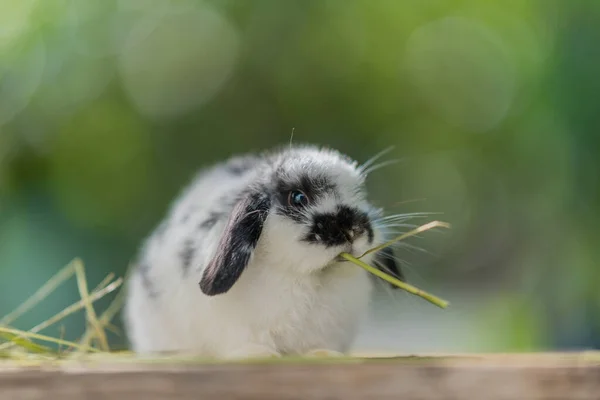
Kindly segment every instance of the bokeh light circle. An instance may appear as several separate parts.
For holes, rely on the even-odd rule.
[[[512,104],[518,85],[515,66],[510,53],[510,49],[496,32],[472,19],[461,17],[448,17],[425,24],[416,29],[408,39],[406,51],[406,69],[421,96],[434,112],[454,125],[472,132],[488,131],[498,126],[506,116]]]
[[[119,57],[119,72],[124,86],[132,102],[139,112],[150,118],[165,118],[178,116],[199,107],[213,98],[230,76],[235,66],[239,50],[238,35],[233,26],[218,12],[206,6],[200,6],[193,9],[176,10],[163,16],[156,28],[149,33],[143,19],[137,22],[127,40],[137,43]]]

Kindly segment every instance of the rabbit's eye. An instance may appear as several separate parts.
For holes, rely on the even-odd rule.
[[[302,207],[307,205],[308,203],[308,198],[302,191],[298,190],[294,190],[289,192],[288,199],[288,203],[290,206],[297,207]]]

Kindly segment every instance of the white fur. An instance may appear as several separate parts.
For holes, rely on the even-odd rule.
[[[322,211],[331,209],[340,202],[370,210],[361,190],[364,178],[353,164],[349,163],[335,152],[308,148],[297,149],[293,161],[284,156],[271,158],[262,165],[241,176],[232,174],[222,164],[200,173],[174,203],[165,220],[166,227],[161,235],[154,234],[148,238],[140,252],[140,259],[149,265],[147,276],[159,295],[151,296],[142,281],[142,274],[136,270],[128,284],[124,320],[132,349],[140,354],[166,351],[189,352],[202,356],[222,358],[295,354],[303,354],[319,349],[347,352],[351,347],[359,326],[367,312],[372,290],[372,280],[364,270],[349,263],[331,263],[337,254],[351,249],[343,247],[327,249],[323,246],[301,242],[302,227],[286,217],[270,212],[249,265],[239,279],[227,293],[209,297],[198,288],[203,270],[214,252],[226,221],[222,219],[209,231],[198,231],[197,225],[207,218],[219,201],[248,186],[281,163],[285,163],[290,179],[296,174],[307,171],[322,172],[333,178],[340,189],[339,198],[331,197],[312,207]],[[190,239],[199,243],[187,276],[183,274],[179,255],[184,241]],[[375,240],[370,246],[364,237],[356,241],[352,250],[356,255],[382,242],[381,235],[373,225]],[[363,260],[371,261],[369,255]]]

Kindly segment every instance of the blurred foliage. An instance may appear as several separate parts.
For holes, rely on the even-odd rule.
[[[411,241],[428,252],[401,252],[410,268],[408,275],[426,289],[434,286],[478,305],[464,331],[479,330],[486,350],[600,347],[600,232],[597,228],[600,211],[600,121],[598,93],[600,89],[600,2],[523,0],[510,2],[357,0],[296,1],[94,0],[0,0],[0,271],[0,315],[8,312],[75,256],[85,260],[92,286],[109,272],[122,273],[143,239],[160,219],[169,203],[198,168],[233,154],[286,143],[294,129],[294,141],[331,145],[362,161],[391,144],[395,146],[394,156],[404,161],[375,172],[369,180],[371,198],[391,213],[421,211],[443,212],[441,219],[453,223],[453,230]],[[78,297],[74,285],[49,298],[44,307],[20,321],[25,329]],[[72,320],[66,332],[80,334],[82,320]]]

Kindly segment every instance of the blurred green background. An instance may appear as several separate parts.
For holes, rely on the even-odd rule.
[[[144,237],[159,222],[173,197],[200,167],[239,152],[259,150],[288,142],[294,129],[294,141],[333,146],[362,162],[392,144],[396,148],[383,159],[400,158],[402,162],[375,171],[368,181],[371,199],[392,213],[423,211],[444,213],[433,217],[452,223],[452,230],[429,232],[408,242],[425,250],[402,249],[397,255],[406,261],[408,280],[451,301],[451,307],[443,311],[403,292],[378,292],[371,319],[356,343],[359,348],[398,351],[491,351],[600,348],[600,157],[600,2],[561,0],[482,1],[348,0],[331,1],[51,0],[0,0],[0,315],[10,312],[75,256],[84,259],[91,288],[111,271],[122,275]],[[76,283],[72,279],[14,325],[27,329],[78,299]],[[67,339],[79,337],[84,326],[82,313],[63,321]],[[58,336],[58,324],[42,333]],[[122,337],[111,335],[114,344],[124,343]],[[96,308],[106,307],[106,298]]]

